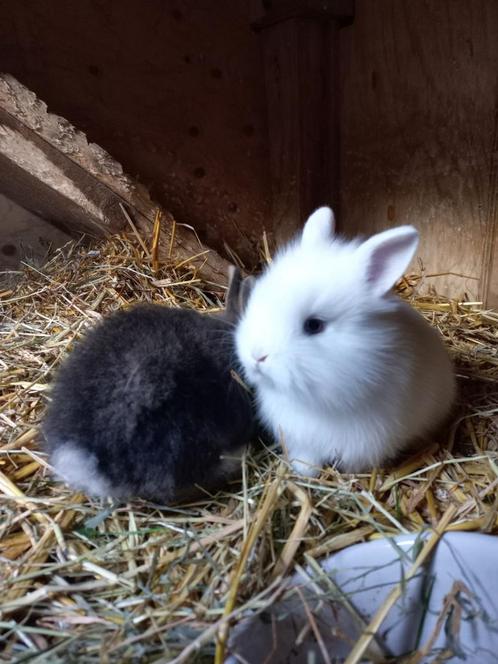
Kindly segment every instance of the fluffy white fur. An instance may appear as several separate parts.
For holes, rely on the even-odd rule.
[[[296,471],[310,475],[316,474],[324,464],[337,460],[343,470],[354,472],[377,467],[394,456],[415,439],[435,428],[448,414],[455,396],[455,382],[451,363],[438,333],[415,311],[390,290],[413,258],[418,242],[418,232],[409,225],[383,232],[365,241],[345,241],[333,237],[333,214],[329,208],[320,208],[308,220],[300,238],[283,249],[256,283],[236,332],[237,351],[247,379],[256,389],[260,418],[278,440],[282,438]],[[302,327],[309,316],[323,319],[324,331],[308,336]]]
[[[82,490],[89,495],[104,497],[111,495],[111,488],[108,482],[97,470],[97,460],[93,455],[86,453],[81,449],[72,443],[67,443],[57,447],[52,454],[51,462],[58,477],[74,488]]]

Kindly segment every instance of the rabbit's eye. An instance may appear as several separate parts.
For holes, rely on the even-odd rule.
[[[304,322],[303,329],[306,335],[313,335],[321,333],[325,328],[325,322],[318,318],[312,317],[308,317]]]

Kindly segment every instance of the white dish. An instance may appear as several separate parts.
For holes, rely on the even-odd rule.
[[[421,542],[420,537],[409,535],[354,545],[321,561],[322,574],[306,569],[307,578],[297,575],[291,578],[285,596],[270,609],[258,614],[250,614],[233,629],[229,644],[230,654],[225,664],[244,662],[250,664],[305,664],[324,661],[309,621],[303,601],[312,613],[324,647],[336,663],[345,658],[367,623],[413,562]],[[398,657],[426,644],[433,635],[428,655],[423,661],[431,661],[439,651],[448,649],[454,655],[444,661],[489,664],[498,662],[498,537],[473,533],[447,533],[438,544],[430,560],[406,586],[402,597],[389,613],[377,634],[377,642],[369,652],[370,661],[381,654]],[[443,609],[447,594],[452,598],[445,613]]]

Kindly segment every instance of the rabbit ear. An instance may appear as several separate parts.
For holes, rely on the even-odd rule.
[[[256,280],[253,276],[242,278],[241,271],[236,267],[230,264],[229,269],[229,281],[225,304],[225,308],[221,315],[225,320],[232,323],[236,323],[244,311],[251,292]]]
[[[418,231],[412,226],[407,225],[382,232],[368,239],[357,249],[360,260],[360,264],[364,270],[364,277],[373,294],[381,296],[391,289],[399,278],[404,274],[417,249],[419,238]]]
[[[335,219],[332,209],[328,207],[321,207],[311,214],[305,224],[302,234],[301,244],[304,246],[313,246],[320,245],[330,240],[334,232],[335,226]]]
[[[248,276],[242,280],[239,295],[239,315],[243,313],[247,305],[249,297],[256,282],[255,276]]]
[[[239,314],[239,302],[242,276],[240,270],[236,267],[232,265],[229,265],[228,274],[228,288],[225,303],[225,309],[223,313],[224,318],[230,321],[235,321]]]

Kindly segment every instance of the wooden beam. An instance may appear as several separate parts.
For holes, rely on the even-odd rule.
[[[121,165],[97,145],[88,142],[86,136],[61,117],[48,113],[46,105],[10,75],[0,75],[0,192],[23,207],[72,234],[84,232],[96,236],[117,232],[127,227],[127,220],[123,212],[123,205],[133,222],[147,238],[151,237],[155,214],[159,207],[150,198],[146,189],[124,173]],[[221,284],[226,282],[228,264],[217,254],[200,243],[194,231],[183,225],[177,225],[175,232],[174,255],[181,261],[196,256],[190,262],[206,281]],[[168,249],[173,219],[166,210],[162,210],[164,239],[161,244],[165,253]]]
[[[338,66],[338,29],[353,19],[354,0],[319,1],[315,0],[277,0],[262,4],[267,7],[265,14],[253,23],[253,28],[261,33],[265,73],[269,129],[272,188],[272,207],[273,225],[277,242],[284,242],[299,228],[312,210],[319,205],[330,204],[339,214],[339,187]]]

